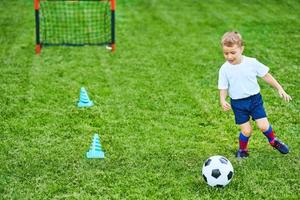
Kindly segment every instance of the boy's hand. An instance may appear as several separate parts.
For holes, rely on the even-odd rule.
[[[229,111],[231,109],[231,105],[227,102],[225,101],[221,101],[221,105],[224,111]]]
[[[279,89],[278,92],[280,97],[284,99],[285,101],[290,102],[288,101],[292,100],[291,96],[288,95],[283,89]]]

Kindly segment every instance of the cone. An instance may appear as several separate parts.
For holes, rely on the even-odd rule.
[[[90,107],[94,105],[92,101],[89,98],[87,92],[84,87],[81,87],[80,94],[80,98],[78,103],[78,107]]]
[[[105,157],[104,155],[104,151],[103,153],[102,148],[100,142],[99,135],[97,134],[95,134],[93,138],[93,139],[90,149],[86,154],[87,158],[103,158]]]

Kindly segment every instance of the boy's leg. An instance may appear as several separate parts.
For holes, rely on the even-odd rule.
[[[267,138],[270,144],[274,143],[275,135],[275,134],[272,128],[269,123],[268,119],[265,116],[264,118],[258,119],[255,120],[258,127],[263,133]]]
[[[248,120],[248,122],[241,124],[240,125],[241,133],[240,131],[239,140],[239,149],[237,153],[237,157],[239,158],[248,157],[248,145],[249,139],[251,135],[252,131],[252,128],[250,123]]]
[[[275,133],[268,121],[269,120],[265,117],[266,118],[257,119],[255,120],[259,128],[267,138],[270,144],[280,152],[284,154],[287,154],[289,151],[288,146],[275,137]]]

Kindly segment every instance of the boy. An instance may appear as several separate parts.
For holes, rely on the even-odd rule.
[[[236,124],[240,126],[241,131],[239,137],[239,149],[236,154],[237,158],[244,158],[249,156],[247,145],[252,132],[252,128],[249,120],[251,116],[259,128],[267,138],[270,144],[282,154],[287,154],[289,151],[288,146],[275,137],[274,131],[268,121],[264,107],[262,98],[260,94],[260,88],[257,81],[257,76],[260,77],[269,84],[278,90],[279,95],[286,101],[289,102],[292,98],[286,93],[282,87],[271,74],[268,73],[269,68],[255,59],[242,55],[244,48],[241,35],[237,32],[226,32],[222,38],[221,43],[226,61],[221,67],[219,71],[218,89],[220,90],[220,102],[224,111],[233,110]],[[226,98],[229,93],[231,104],[226,101]]]

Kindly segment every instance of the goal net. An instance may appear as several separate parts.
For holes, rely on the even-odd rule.
[[[36,22],[36,50],[38,54],[42,47],[63,45],[66,46],[101,45],[107,45],[114,50],[115,44],[114,21],[115,0],[35,0]]]

